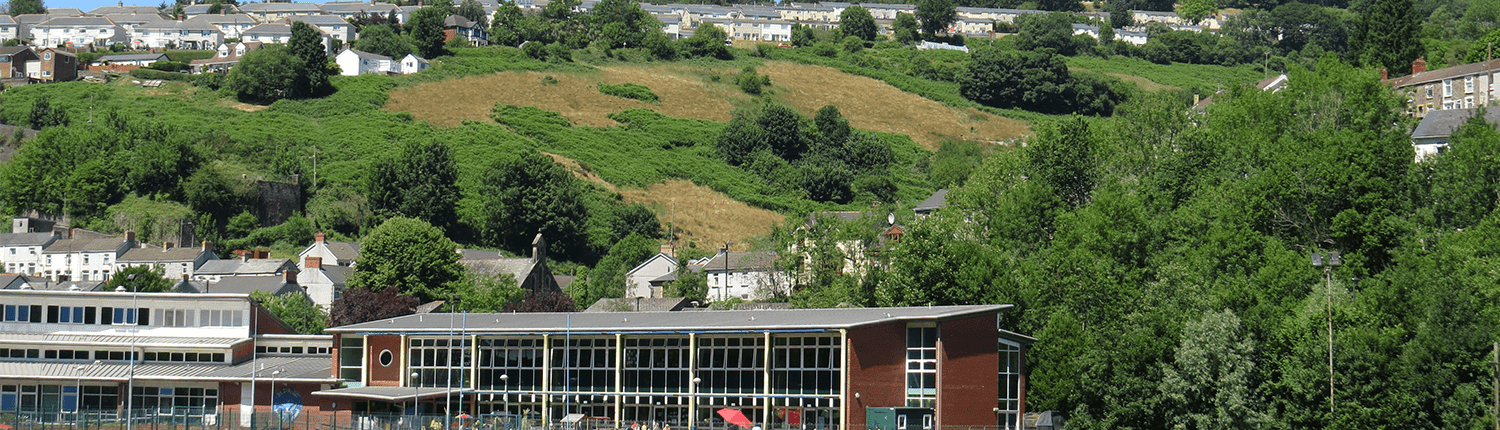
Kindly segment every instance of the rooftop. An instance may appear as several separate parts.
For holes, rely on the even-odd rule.
[[[617,313],[492,313],[470,314],[427,314],[411,315],[327,329],[325,333],[449,333],[456,327],[465,327],[470,333],[519,334],[561,333],[566,331],[574,334],[676,331],[685,332],[800,330],[820,331],[852,328],[894,322],[939,320],[997,314],[1008,309],[1014,305],[969,305],[959,306],[767,310],[744,310],[689,312],[640,312],[624,315]]]
[[[1455,110],[1435,110],[1428,113],[1410,135],[1412,139],[1420,139],[1443,138],[1450,136],[1471,117],[1478,111],[1474,109],[1459,109]],[[1500,110],[1488,110],[1484,118],[1492,124],[1500,124]]]

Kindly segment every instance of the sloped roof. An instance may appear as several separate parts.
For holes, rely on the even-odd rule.
[[[277,35],[286,35],[290,36],[292,34],[290,25],[283,23],[264,23],[245,30],[242,34],[254,34]]]
[[[1500,67],[1500,58],[1487,61],[1466,64],[1434,70],[1430,70],[1388,80],[1384,82],[1397,88],[1436,82],[1457,77],[1478,74]]]
[[[8,15],[0,14],[0,24],[8,25],[17,23],[15,19]]]
[[[195,274],[206,275],[236,275],[259,274],[272,274],[277,273],[289,266],[295,268],[294,264],[289,259],[251,259],[247,260],[235,259],[210,260],[195,271]]]
[[[82,371],[78,369],[79,363],[63,361],[0,361],[0,378],[13,379],[68,379],[124,381],[131,378],[139,380],[206,381],[248,381],[252,379],[252,370],[262,380],[270,378],[272,372],[281,371],[276,377],[280,381],[333,382],[339,379],[331,377],[332,361],[328,356],[315,356],[262,356],[255,360],[233,365],[206,363],[170,363],[148,362],[137,364],[133,367],[128,363],[105,362],[94,365],[84,365]],[[258,365],[264,369],[254,370]]]
[[[103,17],[64,16],[52,18],[37,24],[33,27],[67,27],[71,28],[84,27],[109,27],[117,25],[112,21]]]
[[[1435,110],[1428,113],[1410,135],[1412,139],[1422,139],[1445,138],[1450,136],[1472,116],[1477,113],[1477,109],[1457,109],[1453,110]],[[1485,119],[1492,124],[1500,124],[1500,109],[1486,111]]]
[[[183,262],[196,260],[199,256],[205,252],[202,248],[196,247],[179,247],[167,249],[162,249],[157,247],[130,249],[116,260],[122,262]]]
[[[674,298],[605,298],[597,301],[583,312],[597,313],[602,312],[642,312],[675,311],[679,310],[691,301],[686,298],[676,297]]]
[[[164,20],[142,24],[138,29],[154,30],[158,29],[163,30],[181,30],[204,31],[210,31],[219,32],[218,28],[210,23],[200,20],[196,21],[192,20],[179,21],[171,20]]]
[[[254,24],[259,22],[249,15],[240,13],[233,13],[229,14],[212,14],[198,15],[188,19],[188,21],[201,22],[205,22],[211,24],[224,24],[243,23]]]
[[[444,18],[444,27],[452,27],[467,28],[472,27],[476,24],[467,18],[460,15],[452,14]]]
[[[940,208],[946,204],[946,195],[949,191],[945,188],[938,190],[929,197],[918,204],[913,210],[917,212],[930,211]]]
[[[283,278],[274,276],[226,276],[217,281],[206,283],[207,292],[216,293],[248,294],[255,291],[260,291],[276,295],[302,292],[301,288],[297,284],[286,282]]]
[[[54,234],[49,232],[41,233],[10,233],[0,234],[0,246],[38,246],[44,244],[53,239]],[[8,49],[0,50],[0,55],[13,55],[14,53],[30,48],[21,47],[21,49],[12,50]]]
[[[99,16],[113,14],[142,14],[159,15],[160,12],[155,7],[145,6],[102,6],[88,11],[87,14]]]
[[[112,14],[104,16],[114,22],[121,25],[130,24],[138,25],[148,23],[167,21],[167,19],[157,14]]]
[[[764,310],[734,310],[703,312],[638,312],[625,318],[609,313],[503,313],[411,315],[327,329],[328,333],[400,332],[415,333],[445,333],[460,325],[460,320],[466,318],[465,328],[474,333],[559,333],[569,329],[578,332],[699,331],[733,330],[754,331],[777,330],[831,330],[910,321],[925,321],[993,315],[1008,309],[1014,305],[968,305],[962,306]]]
[[[321,11],[320,5],[309,3],[247,3],[240,6],[240,10],[250,13],[283,12],[317,12]]]
[[[728,252],[728,270],[765,270],[773,268],[777,257],[776,252]],[[725,270],[726,266],[725,253],[721,253],[716,255],[703,266],[708,271]]]
[[[151,53],[147,54],[126,54],[108,55],[100,57],[95,61],[100,63],[107,62],[142,61],[147,60],[167,61],[168,57],[163,53]]]
[[[523,282],[532,271],[536,262],[530,258],[492,258],[488,259],[462,259],[458,262],[463,265],[472,273],[492,276],[500,274],[510,274],[514,276],[517,282]]]
[[[91,239],[60,239],[46,246],[44,253],[99,252],[100,251],[112,251],[120,248],[125,238],[115,237],[113,238]]]
[[[195,4],[185,6],[183,12],[188,15],[200,15],[209,14],[209,9],[213,6],[210,4]],[[238,10],[237,6],[232,4],[223,4],[222,6],[224,14],[232,14],[237,12]]]
[[[354,242],[332,241],[325,241],[323,243],[329,251],[339,260],[347,260],[352,261],[357,259],[360,254],[360,244]],[[308,247],[317,246],[316,243]],[[307,249],[302,252],[305,253]]]
[[[347,284],[347,279],[354,273],[354,268],[346,266],[328,265],[323,265],[320,269],[327,278],[334,284]]]
[[[501,251],[495,250],[458,249],[457,252],[461,255],[461,259],[482,259],[503,258],[504,256]]]
[[[347,25],[350,23],[341,17],[330,15],[310,15],[306,16],[298,16],[290,18],[293,21],[299,21],[314,25]]]
[[[390,61],[391,59],[385,56],[362,51],[356,50],[351,48],[344,51],[347,52],[352,53],[362,59],[366,60],[379,61],[379,60]]]

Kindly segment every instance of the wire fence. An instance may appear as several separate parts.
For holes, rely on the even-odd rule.
[[[186,408],[139,410],[129,414],[116,410],[71,412],[25,412],[0,414],[0,430],[319,430],[609,430],[618,429],[641,430],[735,430],[740,428],[720,422],[690,426],[647,422],[629,422],[589,417],[574,423],[543,422],[536,418],[510,414],[487,414],[475,416],[376,414],[352,413],[348,411],[306,411],[293,414],[281,414],[269,411],[259,411],[249,417],[239,414],[237,406],[220,409]],[[766,426],[763,430],[840,430],[840,426],[803,427],[778,423]],[[963,426],[945,425],[936,430],[1006,430],[1016,428],[1009,426]],[[914,427],[907,430],[935,430]]]

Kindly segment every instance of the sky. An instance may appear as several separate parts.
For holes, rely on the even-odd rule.
[[[50,8],[75,8],[87,11],[104,6],[114,6],[118,5],[120,0],[44,0],[44,5]],[[163,2],[160,0],[123,0],[125,5],[130,6],[158,6]],[[328,0],[296,0],[297,2],[306,3],[323,3]]]

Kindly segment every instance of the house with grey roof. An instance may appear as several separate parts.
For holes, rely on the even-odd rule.
[[[139,25],[132,33],[131,46],[137,49],[190,49],[194,50],[207,49],[212,49],[222,44],[225,36],[216,26],[203,21],[184,20],[180,21],[165,20]]]
[[[399,23],[405,24],[410,12],[399,6],[383,2],[330,1],[321,5],[323,12],[327,14],[349,20],[357,19],[361,16],[379,15],[389,17],[394,11]]]
[[[253,42],[283,44],[289,43],[292,35],[291,25],[287,23],[278,22],[271,23],[264,23],[250,28],[242,32],[241,37],[242,42]],[[320,30],[322,44],[326,51],[331,45],[331,37]],[[277,3],[264,3],[267,4],[279,4]]]
[[[8,15],[0,14],[0,41],[20,38],[21,32],[19,23],[15,19]]]
[[[157,8],[149,6],[128,6],[121,5],[117,6],[104,6],[98,7],[87,12],[86,15],[97,16],[105,16],[113,14],[147,14],[160,15],[160,11]]]
[[[163,246],[145,245],[127,251],[116,260],[115,267],[116,273],[126,268],[144,266],[152,269],[161,271],[163,277],[170,279],[188,279],[193,275],[194,271],[210,260],[217,260],[219,256],[213,251],[211,242],[203,241],[200,247],[175,247],[170,243],[163,244]]]
[[[199,3],[184,6],[183,13],[188,19],[198,16],[210,15],[209,10],[213,5],[208,3]],[[225,2],[222,6],[220,12],[211,15],[228,14],[240,14],[238,6]]]
[[[445,41],[455,38],[462,38],[468,41],[471,46],[485,46],[489,44],[488,40],[489,36],[488,29],[460,15],[450,15],[444,19],[444,25]]]
[[[0,261],[4,262],[5,271],[9,273],[36,275],[43,273],[43,250],[58,239],[60,235],[50,232],[36,232],[34,233],[20,233],[0,234]]]
[[[223,33],[225,38],[240,38],[242,32],[251,28],[260,23],[247,14],[237,13],[228,13],[226,14],[220,14],[200,15],[188,18],[188,21],[206,23],[217,28]]]
[[[159,14],[113,14],[103,16],[123,28],[130,37],[134,37],[134,33],[136,29],[143,25],[160,23],[170,21]]]
[[[360,245],[354,242],[328,241],[325,233],[315,233],[315,241],[299,253],[299,261],[305,261],[309,257],[318,257],[323,264],[341,266],[354,267],[360,254]]]
[[[285,277],[287,273],[292,273],[290,280],[295,280],[295,273],[299,270],[297,266],[292,260],[284,259],[263,259],[240,258],[236,259],[222,259],[205,261],[194,273],[191,279],[215,281],[228,277]]]
[[[546,262],[546,243],[541,234],[537,234],[533,241],[532,253],[531,257],[511,258],[460,258],[459,262],[472,274],[492,278],[507,274],[513,277],[520,288],[538,294],[562,292]]]
[[[758,300],[789,293],[791,285],[791,278],[776,267],[777,253],[768,251],[752,252],[725,252],[721,251],[706,263],[703,270],[707,278],[709,301],[720,301],[733,299]]]
[[[305,289],[297,282],[296,272],[287,272],[282,276],[224,276],[213,279],[180,281],[176,286],[176,291],[195,293],[228,294],[248,294],[259,291],[275,296],[290,294],[306,297]]]
[[[249,52],[259,48],[264,44],[257,42],[240,42],[232,44],[221,44],[218,48],[215,56],[211,58],[193,60],[188,63],[192,74],[210,73],[226,73],[239,62],[240,58]]]
[[[264,2],[260,3],[246,3],[239,6],[240,11],[254,17],[263,22],[280,21],[284,19],[299,16],[319,15],[324,13],[320,6],[314,3],[285,3]]]
[[[127,232],[124,237],[86,238],[65,238],[56,240],[43,248],[42,275],[55,282],[72,281],[106,281],[116,272],[115,265],[116,260],[130,249],[137,247],[134,232]]]
[[[1475,109],[1459,109],[1457,110],[1439,110],[1428,113],[1411,133],[1411,138],[1415,153],[1415,161],[1421,162],[1434,155],[1446,152],[1455,131],[1479,111]],[[1484,119],[1491,124],[1500,124],[1500,110],[1487,110]]]
[[[170,61],[165,53],[145,53],[143,54],[123,54],[107,55],[100,57],[93,62],[94,65],[127,65],[145,67],[159,61]]]
[[[937,210],[946,205],[946,198],[948,190],[945,188],[938,190],[926,199],[916,205],[913,210],[918,219],[926,218],[931,215]]]
[[[355,35],[353,26],[348,21],[341,17],[330,15],[308,15],[306,16],[298,16],[290,18],[293,22],[304,22],[317,28],[334,39],[340,40],[346,43],[353,39]]]
[[[60,45],[105,47],[127,42],[129,36],[125,29],[107,18],[101,17],[67,16],[47,19],[30,27],[30,40],[37,46],[51,47]]]
[[[626,277],[625,297],[630,298],[636,297],[657,298],[664,297],[664,293],[659,286],[653,286],[652,280],[656,279],[676,271],[678,266],[677,260],[671,256],[664,253],[659,253],[650,257],[627,272]]]
[[[353,275],[353,268],[331,264],[324,264],[321,258],[309,256],[304,259],[301,269],[297,276],[297,283],[303,287],[308,297],[316,304],[326,310],[331,309],[331,304],[342,297],[342,293],[346,289],[348,280]]]
[[[393,63],[390,57],[357,50],[351,48],[347,48],[334,58],[339,67],[341,76],[355,76],[363,74],[388,74],[392,71]]]

